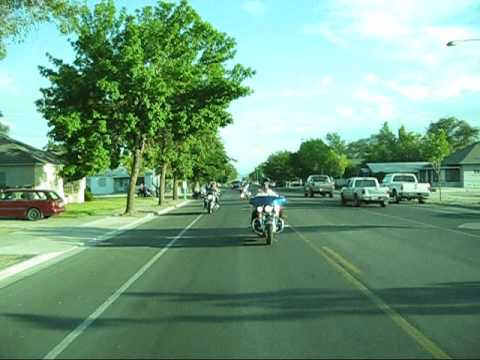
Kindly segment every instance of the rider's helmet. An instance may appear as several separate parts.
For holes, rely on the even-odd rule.
[[[262,179],[261,184],[262,188],[266,190],[267,189],[269,188],[270,183],[270,179],[269,179],[266,177]]]

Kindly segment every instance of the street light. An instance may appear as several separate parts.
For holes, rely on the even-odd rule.
[[[454,46],[458,45],[463,42],[473,42],[477,41],[480,42],[480,39],[478,38],[475,38],[473,39],[454,40],[450,41],[445,45],[448,46]]]

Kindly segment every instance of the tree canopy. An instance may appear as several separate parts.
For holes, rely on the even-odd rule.
[[[66,166],[63,171],[68,178],[75,179],[118,165],[123,156],[132,156],[131,180],[126,212],[132,212],[136,178],[145,153],[158,151],[151,159],[176,164],[175,171],[186,173],[188,166],[180,170],[178,163],[184,165],[185,158],[179,159],[179,154],[188,154],[188,141],[201,131],[215,132],[233,121],[227,110],[232,101],[252,91],[242,84],[245,79],[253,75],[254,71],[239,64],[229,66],[235,55],[235,40],[203,20],[185,0],[178,3],[159,2],[155,7],[148,6],[136,11],[133,16],[123,9],[117,13],[113,0],[103,0],[92,11],[84,7],[75,29],[79,38],[71,43],[75,51],[75,59],[71,65],[50,56],[55,69],[40,68],[42,74],[50,80],[52,86],[42,89],[43,98],[36,103],[49,123],[51,139],[65,145]]]
[[[6,41],[9,39],[16,41],[21,41],[34,26],[42,22],[53,21],[57,22],[61,31],[65,33],[72,30],[74,26],[76,16],[79,10],[77,2],[66,0],[30,0],[26,1],[18,0],[2,0],[0,3],[0,60],[6,56]]]

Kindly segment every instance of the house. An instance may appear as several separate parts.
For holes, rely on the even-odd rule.
[[[33,147],[4,135],[0,135],[0,188],[11,187],[25,187],[50,190],[56,191],[67,203],[84,201],[85,179],[71,183],[65,183],[60,175],[60,171],[62,168],[61,160],[53,154]]]
[[[103,195],[124,194],[128,192],[128,188],[130,181],[130,176],[127,170],[122,167],[113,170],[109,170],[104,173],[94,176],[87,177],[87,185],[94,196],[95,195]],[[153,191],[158,187],[159,181],[159,177],[151,170],[147,170],[145,173],[138,177],[136,186],[139,186],[143,182],[147,188]]]
[[[443,187],[476,188],[480,188],[480,141],[457,151],[449,156],[443,161],[440,173],[440,182]],[[429,162],[405,162],[403,163],[367,163],[362,172],[366,175],[374,175],[381,180],[386,173],[415,173],[420,182],[427,182],[435,186],[439,185],[438,177]]]
[[[443,169],[445,169],[445,180],[448,182],[456,182],[458,187],[469,188],[480,188],[480,142],[477,142],[457,151],[446,158],[443,163]]]
[[[429,182],[425,174],[425,170],[430,167],[431,169],[430,162],[391,162],[389,163],[367,163],[365,168],[361,170],[362,175],[373,175],[381,180],[386,174],[393,173],[412,173],[416,175],[420,182]]]

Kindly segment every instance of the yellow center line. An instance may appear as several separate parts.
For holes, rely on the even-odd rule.
[[[391,307],[364,284],[359,278],[360,272],[355,266],[338,254],[327,247],[317,248],[311,241],[298,231],[295,227],[290,224],[290,228],[304,241],[314,250],[318,253],[336,270],[348,281],[368,298],[394,322],[398,326],[424,349],[436,359],[451,359],[451,357],[418,329],[414,326],[399,313]]]

